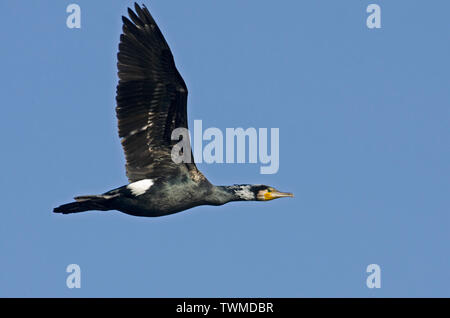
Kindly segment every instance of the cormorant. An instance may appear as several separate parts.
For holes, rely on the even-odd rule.
[[[169,47],[155,21],[145,6],[141,7],[135,3],[135,12],[128,8],[129,19],[123,16],[123,32],[120,37],[118,57],[118,81],[116,100],[117,104],[116,113],[118,120],[118,128],[126,159],[126,170],[129,184],[100,195],[90,195],[74,197],[76,201],[56,207],[53,212],[66,214],[94,210],[117,210],[131,215],[153,217],[166,215],[182,211],[200,205],[222,205],[231,201],[266,201],[282,197],[292,197],[292,193],[282,193],[272,187],[264,185],[251,185],[213,186],[197,168],[195,163],[175,163],[171,157],[172,148],[176,142],[171,139],[171,133],[176,128],[183,127],[187,129],[187,98],[188,92],[185,82],[177,70]]]

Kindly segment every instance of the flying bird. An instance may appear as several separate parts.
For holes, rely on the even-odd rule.
[[[128,8],[129,19],[122,16],[123,25],[118,54],[118,75],[119,79],[116,96],[116,113],[118,120],[118,129],[126,159],[126,172],[130,183],[126,185],[99,195],[87,195],[74,197],[75,202],[62,205],[54,209],[55,213],[67,214],[93,210],[105,211],[117,210],[130,215],[152,217],[168,215],[201,205],[219,206],[232,201],[266,201],[283,197],[292,197],[292,193],[283,193],[270,186],[249,184],[226,186],[215,186],[209,182],[196,166],[194,162],[175,163],[171,158],[172,148],[178,142],[171,139],[171,132],[177,128],[188,128],[187,111],[188,88],[176,67],[171,51],[158,26],[146,7],[135,4],[135,12]]]

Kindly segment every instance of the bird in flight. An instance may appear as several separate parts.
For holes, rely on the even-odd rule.
[[[270,186],[249,184],[226,186],[213,186],[197,168],[194,162],[175,163],[172,159],[172,148],[178,142],[171,139],[172,131],[177,128],[187,128],[187,100],[188,92],[185,82],[177,69],[170,49],[159,28],[146,7],[135,4],[135,12],[128,8],[129,19],[123,16],[123,32],[120,37],[118,57],[118,82],[116,98],[117,105],[116,110],[119,134],[126,158],[126,172],[130,183],[126,185],[99,195],[75,196],[75,202],[62,205],[54,209],[55,213],[67,214],[95,210],[103,211],[117,210],[130,215],[152,217],[168,215],[201,205],[219,206],[232,201],[266,201],[283,197],[292,197],[292,193],[283,193]]]

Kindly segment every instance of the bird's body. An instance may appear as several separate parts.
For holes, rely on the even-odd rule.
[[[178,212],[200,205],[208,204],[208,197],[214,191],[214,187],[209,182],[201,183],[196,183],[189,179],[181,180],[177,178],[172,178],[165,181],[161,178],[155,180],[145,179],[105,193],[104,195],[111,198],[107,200],[108,208],[118,210],[125,213],[136,216],[148,216],[153,217],[171,214]]]
[[[129,184],[100,195],[91,195],[75,197],[76,201],[55,208],[53,212],[66,214],[94,210],[106,211],[117,210],[131,215],[153,217],[171,214],[201,205],[221,205],[231,201],[265,201],[281,197],[292,196],[288,193],[283,193],[264,185],[213,186],[197,168],[194,162],[185,162],[175,163],[172,159],[172,148],[178,141],[171,138],[173,130],[177,128],[187,128],[187,98],[188,92],[185,82],[177,70],[170,49],[161,32],[146,7],[142,8],[135,4],[135,11],[127,10],[132,21],[123,16],[123,33],[120,39],[118,58],[119,81],[116,98],[117,104],[116,110],[119,132],[127,161],[126,167]]]

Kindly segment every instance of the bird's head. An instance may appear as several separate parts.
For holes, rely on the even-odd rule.
[[[286,197],[293,197],[293,194],[291,193],[282,192],[272,187],[264,185],[260,185],[262,186],[252,186],[255,188],[251,189],[255,192],[255,196],[258,201],[267,201],[279,198]]]
[[[286,197],[293,197],[293,193],[287,193],[281,192],[270,186],[264,185],[235,185],[228,188],[233,192],[235,196],[238,200],[257,201],[267,201],[279,198]]]

